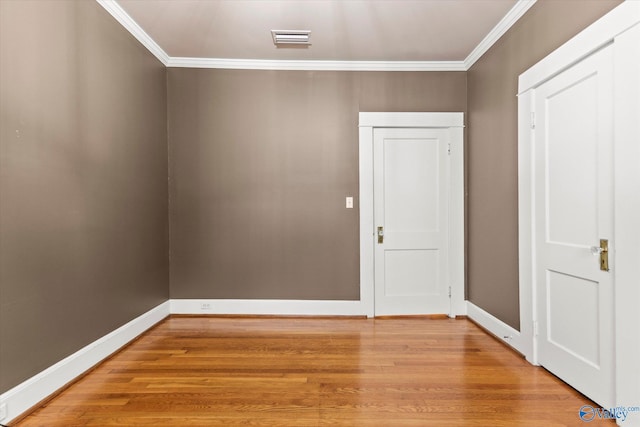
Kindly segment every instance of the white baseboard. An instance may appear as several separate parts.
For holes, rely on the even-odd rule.
[[[263,299],[257,300],[217,299],[171,299],[170,304],[170,314],[252,315],[312,315],[321,316],[325,315],[346,316],[366,316],[366,311],[360,301],[328,300],[267,300]]]
[[[8,424],[14,419],[75,379],[92,367],[112,354],[170,314],[170,304],[168,300],[140,316],[88,345],[20,384],[0,395],[0,405],[7,409],[4,419],[0,419],[3,424]]]
[[[520,332],[516,330],[482,309],[475,305],[471,302],[467,300],[467,316],[499,339],[520,353],[525,354],[524,352],[523,339]]]

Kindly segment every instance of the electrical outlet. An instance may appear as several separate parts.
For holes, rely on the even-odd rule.
[[[0,403],[0,421],[4,420],[7,416],[7,405],[6,403],[2,403],[1,405]]]
[[[209,303],[201,303],[201,310],[211,310],[211,304]]]

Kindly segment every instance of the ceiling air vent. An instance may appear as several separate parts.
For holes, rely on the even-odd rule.
[[[310,35],[311,31],[305,30],[271,30],[273,41],[276,46],[283,45],[310,45]]]

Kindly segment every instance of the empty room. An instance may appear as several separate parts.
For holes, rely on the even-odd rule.
[[[259,426],[521,426],[640,425],[640,0],[0,0],[0,427],[57,426]]]

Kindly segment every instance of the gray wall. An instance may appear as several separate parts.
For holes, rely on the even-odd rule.
[[[468,284],[468,299],[477,305],[513,327],[519,329],[517,171],[517,81],[519,75],[618,4],[619,0],[584,0],[578,1],[539,0],[468,72],[468,167],[467,171],[468,189]]]
[[[168,299],[168,259],[166,101],[166,69],[99,5],[92,1],[57,1],[0,1],[0,393],[8,389]]]
[[[168,69],[171,256],[171,298],[359,299],[358,160],[358,111],[466,111],[466,72],[426,73],[263,71],[181,69]],[[347,195],[355,196],[355,208],[347,210],[344,205]]]

